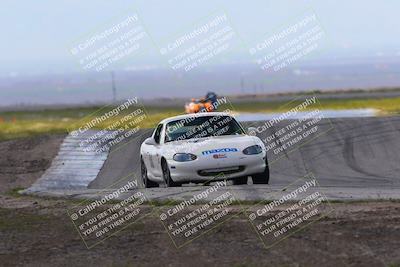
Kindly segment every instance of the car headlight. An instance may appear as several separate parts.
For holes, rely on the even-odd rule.
[[[255,145],[248,147],[243,150],[243,153],[247,155],[251,155],[258,154],[262,153],[262,147],[259,145]]]
[[[193,154],[187,153],[176,153],[173,157],[174,160],[179,162],[183,162],[190,161],[197,159],[197,156]]]

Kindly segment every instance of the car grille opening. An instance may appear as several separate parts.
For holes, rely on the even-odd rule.
[[[240,172],[244,170],[246,168],[243,166],[231,166],[233,167],[217,168],[211,169],[199,170],[198,173],[201,176],[214,176],[220,174],[226,174],[226,175]]]

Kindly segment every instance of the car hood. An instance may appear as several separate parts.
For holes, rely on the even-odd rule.
[[[164,155],[168,156],[168,158],[172,157],[176,153],[189,153],[194,154],[198,156],[204,155],[208,155],[218,153],[227,153],[242,152],[246,148],[250,146],[258,144],[264,148],[262,141],[258,137],[246,135],[230,135],[228,136],[223,136],[209,137],[196,139],[192,139],[180,141],[169,142],[164,145],[165,150]]]

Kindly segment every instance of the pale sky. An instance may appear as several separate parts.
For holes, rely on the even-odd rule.
[[[348,1],[328,0],[254,1],[204,0],[200,1],[152,0],[129,1],[125,0],[108,1],[104,0],[49,0],[27,1],[2,0],[0,4],[0,24],[2,36],[0,44],[0,73],[22,72],[80,71],[69,51],[72,43],[78,38],[131,10],[137,14],[156,43],[171,35],[182,31],[200,19],[208,16],[213,12],[221,10],[227,14],[231,23],[245,41],[255,40],[289,21],[299,14],[312,9],[318,17],[327,34],[328,38],[321,50],[321,56],[327,57],[366,56],[400,56],[400,21],[399,17],[400,1],[396,0],[373,1],[369,0],[352,0]],[[150,48],[139,54],[140,60],[131,64],[141,65],[150,64],[155,65],[162,64],[158,50]],[[245,48],[236,48],[233,52],[239,55],[246,52]]]

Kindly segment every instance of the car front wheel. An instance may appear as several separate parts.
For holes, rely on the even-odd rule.
[[[181,183],[177,183],[172,180],[169,168],[167,163],[164,159],[162,162],[162,167],[163,177],[167,187],[177,187],[182,185]]]
[[[159,186],[158,183],[152,181],[148,179],[147,170],[147,169],[143,160],[142,158],[141,161],[141,175],[143,184],[145,188],[157,187]]]
[[[253,175],[252,174],[253,184],[268,184],[269,182],[270,173],[269,170],[268,162],[266,160],[266,166],[264,172]]]

